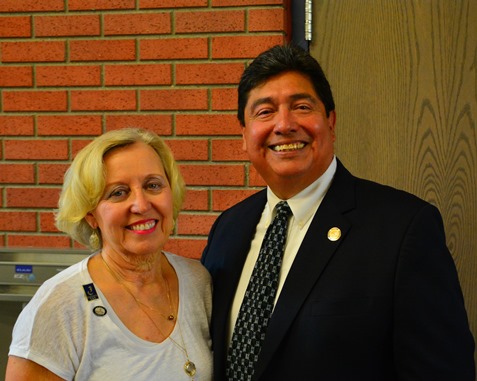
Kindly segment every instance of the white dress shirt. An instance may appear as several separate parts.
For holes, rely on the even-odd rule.
[[[330,186],[337,167],[336,157],[334,157],[331,164],[322,176],[298,194],[287,200],[293,214],[289,220],[286,243],[280,272],[279,281],[275,302],[277,301],[286,278],[295,258],[299,248],[305,236],[313,218],[325,195]],[[228,343],[230,344],[235,324],[246,289],[248,284],[264,238],[267,229],[275,215],[274,208],[281,200],[272,192],[270,188],[267,188],[267,202],[265,206],[260,220],[257,226],[255,234],[243,268],[232,306],[229,321],[229,339]]]

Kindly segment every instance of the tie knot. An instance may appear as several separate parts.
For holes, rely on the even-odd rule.
[[[291,215],[292,213],[290,208],[287,202],[286,201],[282,201],[278,203],[276,207],[277,216],[282,216],[287,217]]]

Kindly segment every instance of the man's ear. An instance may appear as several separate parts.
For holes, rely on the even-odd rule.
[[[245,138],[245,127],[242,127],[242,150],[246,152],[247,152],[247,146]]]
[[[333,136],[333,141],[335,141],[336,137],[335,129],[336,123],[336,113],[334,109],[333,111],[331,111],[328,118],[329,126]]]

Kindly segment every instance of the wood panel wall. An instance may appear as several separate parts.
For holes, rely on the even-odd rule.
[[[339,0],[313,0],[313,39],[310,52],[320,61],[331,83],[337,106],[337,154],[349,169],[356,175],[404,189],[436,205],[443,215],[449,248],[454,258],[459,274],[473,333],[477,337],[477,77],[477,1],[473,0]]]

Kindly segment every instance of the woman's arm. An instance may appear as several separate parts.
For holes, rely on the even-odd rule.
[[[6,371],[6,376],[5,381],[27,381],[31,380],[42,381],[62,381],[63,379],[59,377],[47,369],[40,365],[32,361],[22,358],[14,356],[9,356]]]

